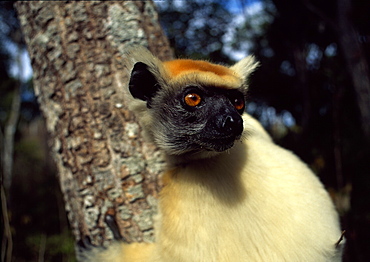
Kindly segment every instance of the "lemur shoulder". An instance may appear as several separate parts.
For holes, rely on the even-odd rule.
[[[132,61],[131,76],[127,91],[130,106],[142,126],[146,138],[164,152],[168,165],[163,177],[164,187],[160,193],[159,206],[160,219],[156,222],[156,243],[116,243],[103,252],[95,252],[92,261],[142,261],[175,262],[268,261],[341,261],[343,243],[337,243],[341,235],[338,215],[328,194],[319,180],[301,160],[292,153],[276,145],[257,120],[245,113],[245,101],[248,85],[248,78],[257,65],[252,56],[247,57],[230,67],[194,60],[177,60],[162,62],[145,49],[139,47],[128,52],[128,56]]]

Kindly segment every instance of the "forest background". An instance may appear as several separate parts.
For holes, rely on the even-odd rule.
[[[318,175],[329,191],[340,213],[343,227],[346,231],[347,245],[345,261],[368,261],[370,257],[370,156],[369,105],[370,19],[370,1],[331,0],[327,1],[264,0],[204,1],[156,1],[161,24],[177,57],[188,57],[229,64],[249,54],[254,54],[262,64],[251,80],[247,111],[258,118],[278,143],[299,155]],[[26,49],[13,3],[4,1],[0,5],[0,106],[2,173],[2,183],[6,192],[9,218],[13,237],[13,261],[40,261],[40,256],[45,261],[74,261],[74,240],[70,232],[64,209],[63,197],[58,186],[55,167],[48,153],[47,134],[33,91],[30,67],[27,63]],[[14,151],[11,175],[5,175],[6,165],[4,149],[9,141],[7,128],[14,128]],[[349,20],[343,17],[348,14]]]

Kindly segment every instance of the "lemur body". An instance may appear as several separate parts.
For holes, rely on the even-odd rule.
[[[155,226],[156,236],[155,243],[114,244],[104,252],[94,255],[95,261],[155,261],[162,262],[228,261],[232,262],[241,261],[341,261],[342,245],[335,246],[341,234],[337,213],[328,194],[316,176],[292,153],[274,144],[261,125],[244,111],[244,100],[247,88],[246,79],[256,66],[252,57],[247,57],[230,68],[202,61],[184,60],[161,62],[147,51],[140,48],[128,54],[134,60],[129,88],[130,104],[142,126],[146,137],[164,151],[169,166],[163,177],[164,184],[159,201],[159,218]]]

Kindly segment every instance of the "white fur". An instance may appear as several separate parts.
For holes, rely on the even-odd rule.
[[[249,79],[247,79],[254,70],[258,67],[259,63],[255,61],[255,60],[254,56],[248,56],[238,62],[229,68],[232,70],[236,72],[238,72],[240,78],[241,77],[245,82]]]
[[[159,261],[340,261],[340,250],[336,250],[335,245],[341,234],[337,214],[329,196],[315,175],[293,154],[275,145],[264,131],[257,121],[245,114],[244,121],[249,134],[246,140],[235,145],[230,151],[211,158],[193,162],[185,166],[175,168],[170,181],[161,196],[160,206],[162,213],[161,229],[158,236]]]
[[[172,261],[181,262],[206,261],[262,261],[310,261],[314,262],[327,261],[341,261],[342,244],[339,248],[334,247],[341,235],[338,216],[329,196],[316,176],[292,153],[275,145],[257,121],[246,114],[243,123],[248,134],[243,141],[239,141],[231,150],[212,157],[173,167],[166,174],[164,180],[166,185],[161,193],[159,208],[161,217],[156,228],[157,234],[156,244],[145,244],[123,245],[121,251],[114,254],[109,249],[108,253],[119,260],[111,261]]]

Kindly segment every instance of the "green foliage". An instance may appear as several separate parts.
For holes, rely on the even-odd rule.
[[[41,166],[40,165],[44,159],[44,153],[39,140],[35,138],[30,138],[28,139],[24,139],[20,141],[16,144],[15,149],[16,154],[20,155],[23,157],[23,161],[25,161],[20,165],[24,168],[25,167],[30,167],[26,169],[32,170],[37,172],[37,166]]]
[[[37,254],[39,261],[41,255],[44,261],[58,261],[62,259],[66,261],[72,262],[77,261],[74,252],[74,239],[72,235],[71,235],[69,231],[65,231],[60,234],[54,235],[37,234],[28,236],[25,241],[27,245],[31,248],[33,254]]]
[[[220,61],[229,60],[222,51],[223,42],[222,41],[232,16],[223,6],[220,2],[209,0],[201,1],[166,1],[160,4],[160,22],[166,33],[171,45],[176,47],[175,51],[178,57],[184,55],[196,58],[209,58]]]

